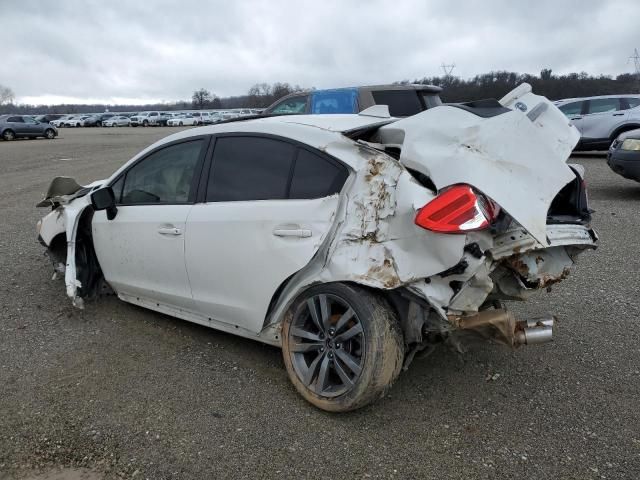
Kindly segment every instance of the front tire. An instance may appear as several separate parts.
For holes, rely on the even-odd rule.
[[[149,126],[149,122],[146,120],[144,120],[142,124],[143,127],[147,127]]]
[[[45,138],[49,140],[51,140],[55,138],[55,134],[54,130],[50,129],[46,129],[44,133]]]
[[[331,412],[344,412],[360,408],[382,397],[399,375],[404,357],[404,341],[397,317],[386,301],[381,297],[363,288],[349,284],[331,283],[315,286],[305,291],[294,303],[283,321],[282,340],[284,362],[291,381],[302,396],[316,407]]]

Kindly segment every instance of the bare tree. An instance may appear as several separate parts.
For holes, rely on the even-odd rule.
[[[212,94],[207,89],[201,88],[193,93],[192,100],[193,107],[197,109],[202,109],[206,107],[210,103],[212,99]]]
[[[8,87],[4,86],[0,84],[0,105],[13,103],[15,96],[12,90]]]

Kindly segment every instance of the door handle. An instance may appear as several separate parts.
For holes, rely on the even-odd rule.
[[[614,113],[613,116],[623,116],[626,114],[622,113]]]
[[[273,235],[281,237],[292,237],[307,238],[312,236],[312,231],[309,229],[298,228],[286,227],[276,227],[273,231]]]
[[[578,120],[583,118],[580,116],[576,117],[571,118],[571,120]]]
[[[162,235],[170,235],[177,236],[182,234],[182,232],[179,228],[173,227],[161,227],[158,229],[158,233]]]

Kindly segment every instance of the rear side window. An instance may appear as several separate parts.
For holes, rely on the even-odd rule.
[[[640,98],[630,97],[626,98],[625,99],[629,107],[627,108],[634,108],[640,106]]]
[[[417,114],[424,110],[422,103],[416,90],[380,90],[378,91],[372,91],[372,93],[375,103],[379,105],[388,105],[390,115],[397,117],[405,117]]]
[[[10,117],[6,120],[7,122],[18,123],[24,123],[23,119],[22,117],[14,116],[15,117]]]
[[[335,90],[321,91],[312,93],[311,114],[335,114],[356,113],[358,109],[357,99],[358,93],[357,89],[343,89],[339,90]]]
[[[206,202],[241,201],[279,199],[287,199],[287,190],[295,149],[293,145],[278,140],[256,137],[223,137],[217,139],[213,157],[212,170],[209,180],[206,198]]]
[[[620,102],[618,98],[605,98],[601,99],[594,99],[590,100],[588,114],[612,112],[615,111],[620,110]]]
[[[289,198],[294,199],[306,199],[321,198],[335,193],[339,193],[347,177],[347,172],[345,168],[341,166],[304,149],[299,149],[296,160]]]
[[[584,103],[581,101],[568,103],[559,107],[558,107],[566,116],[579,115],[581,114],[583,104]]]

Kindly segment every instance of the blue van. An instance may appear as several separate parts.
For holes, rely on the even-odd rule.
[[[443,104],[438,94],[443,90],[439,87],[431,85],[410,85],[388,85],[353,87],[310,91],[290,94],[280,99],[267,108],[262,114],[269,115],[292,114],[318,114],[357,113],[374,105],[388,105],[391,117],[405,117],[413,115],[432,107]]]

